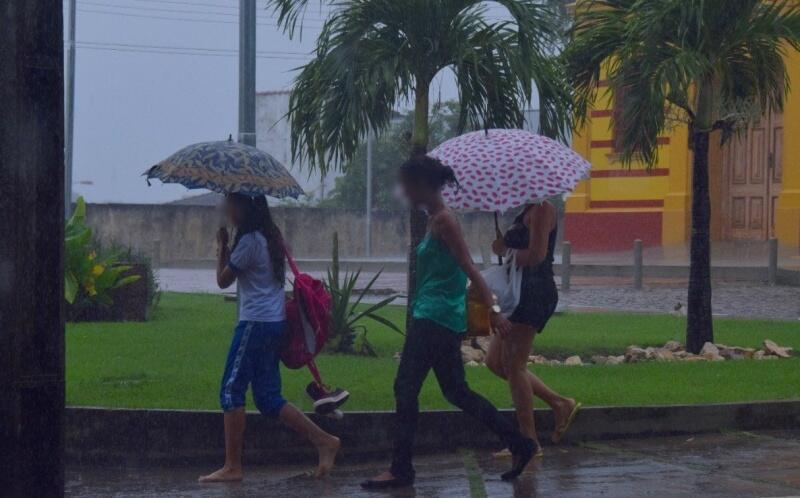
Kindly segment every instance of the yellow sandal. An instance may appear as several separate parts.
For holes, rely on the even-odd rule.
[[[568,418],[562,427],[556,429],[553,434],[551,438],[553,443],[558,444],[562,440],[564,436],[568,431],[575,418],[582,407],[582,403],[576,401],[576,403]]]

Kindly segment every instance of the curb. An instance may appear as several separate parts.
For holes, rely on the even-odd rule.
[[[219,462],[225,453],[221,412],[199,411],[88,408],[66,408],[65,431],[66,460],[68,464],[139,465],[143,464],[180,465]],[[636,407],[586,407],[577,415],[568,439],[573,442],[705,433],[729,430],[779,430],[800,428],[800,400],[746,403]],[[340,437],[343,443],[342,457],[351,462],[372,459],[388,460],[391,450],[392,412],[348,412],[342,421],[313,417],[324,429]],[[428,411],[420,414],[416,445],[418,453],[434,453],[461,447],[482,448],[500,448],[497,439],[478,422],[459,411]],[[247,462],[252,464],[297,463],[314,461],[315,455],[312,447],[287,428],[256,413],[248,413],[245,454]],[[536,425],[543,443],[548,441],[553,424],[551,411],[539,409],[536,413]],[[512,417],[512,411],[503,411],[505,416]]]

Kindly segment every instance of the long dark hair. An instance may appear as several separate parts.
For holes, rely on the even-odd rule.
[[[400,168],[400,176],[404,179],[416,184],[422,184],[438,192],[445,186],[451,186],[459,188],[459,183],[452,168],[443,164],[439,160],[424,154],[419,154],[414,156],[404,163]]]
[[[265,196],[258,196],[252,197],[240,194],[229,194],[228,198],[242,208],[243,218],[241,226],[237,227],[233,245],[233,250],[245,234],[260,231],[267,241],[269,257],[271,262],[273,273],[277,281],[281,283],[285,282],[285,257],[283,247],[282,234],[273,220]]]

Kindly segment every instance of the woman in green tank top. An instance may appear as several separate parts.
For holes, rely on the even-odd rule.
[[[416,294],[411,304],[413,323],[408,330],[394,386],[396,405],[393,458],[390,470],[362,484],[367,489],[380,489],[410,486],[414,481],[415,474],[412,462],[412,451],[418,413],[418,394],[429,371],[433,370],[444,396],[448,401],[481,421],[508,445],[514,457],[512,469],[501,476],[507,480],[517,478],[538,449],[532,439],[524,437],[508,418],[502,417],[494,406],[467,386],[460,348],[466,328],[466,282],[470,279],[489,309],[495,308],[492,293],[474,265],[456,217],[446,206],[441,196],[441,189],[446,185],[458,185],[453,170],[428,156],[416,156],[400,168],[400,182],[405,195],[415,209],[424,209],[429,217],[428,232],[417,248]],[[512,325],[500,313],[492,312],[492,326],[499,334],[508,334]]]

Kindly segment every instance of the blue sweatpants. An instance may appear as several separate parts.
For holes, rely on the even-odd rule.
[[[267,322],[241,321],[237,325],[227,359],[220,392],[220,400],[223,411],[229,411],[245,406],[245,396],[248,385],[252,385],[253,396],[256,406],[262,414],[273,418],[277,417],[286,402],[281,393],[281,383],[279,362],[286,322]]]

